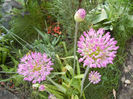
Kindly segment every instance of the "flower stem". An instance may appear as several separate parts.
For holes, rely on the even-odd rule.
[[[75,69],[76,57],[76,50],[77,38],[78,26],[79,23],[77,21],[75,27],[75,31],[74,44],[74,58],[73,71],[73,77],[74,79]]]
[[[88,85],[85,85],[87,86],[83,89],[86,90],[86,89],[91,83],[92,82],[88,83]]]
[[[81,93],[80,98],[82,96],[84,83],[85,81],[85,79],[89,70],[89,66],[87,66],[87,68],[85,72],[84,76],[81,83]]]

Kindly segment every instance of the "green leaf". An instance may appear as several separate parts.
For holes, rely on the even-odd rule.
[[[66,43],[64,42],[62,42],[65,52],[66,56],[68,54],[67,47],[66,48]]]
[[[14,78],[19,78],[23,76],[20,75],[17,75],[13,76],[7,79],[1,80],[0,81],[1,82],[5,82],[10,80]],[[21,81],[20,83],[22,83]]]
[[[6,60],[8,53],[6,52],[2,52],[2,64],[4,64]]]
[[[62,86],[53,81],[50,77],[47,76],[47,79],[54,85],[58,88],[60,88],[58,89],[64,93],[66,93],[66,89]]]
[[[96,16],[96,18],[91,22],[94,24],[98,23],[108,18],[107,14],[105,10],[106,9],[102,9],[100,14]]]
[[[38,29],[34,27],[37,32],[42,36],[43,40],[49,44],[50,44],[49,38],[47,34],[45,32],[45,34]]]
[[[65,95],[61,92],[60,91],[56,86],[48,84],[43,84],[46,86],[46,90],[51,93],[55,95],[57,98],[62,99],[63,99],[63,95]]]
[[[7,66],[5,65],[0,65],[1,68],[3,69],[1,70],[7,72],[8,70]]]
[[[69,59],[73,59],[75,57],[73,56],[67,56],[69,57],[62,58],[60,58],[64,60]]]
[[[80,67],[79,62],[77,57],[77,74],[80,75]]]
[[[1,47],[0,46],[0,51],[9,52],[9,49]]]
[[[61,76],[61,77],[65,82],[69,82],[72,81],[68,78],[64,76]]]
[[[57,75],[61,75],[66,73],[64,72],[52,72],[52,74]]]
[[[78,99],[80,98],[76,95],[75,94],[74,99]]]
[[[64,67],[71,73],[69,74],[73,75],[73,68],[69,65],[68,64]]]
[[[39,92],[39,97],[40,95],[41,99],[47,99],[47,98],[44,94],[40,93]]]
[[[73,86],[75,90],[76,89],[80,90],[80,80],[74,79],[72,81],[71,79],[70,86]]]
[[[55,37],[53,41],[52,42],[53,47],[54,46],[59,42],[60,38],[60,36],[56,39]]]
[[[61,61],[59,56],[58,55],[57,53],[56,55],[56,59],[57,57],[58,62],[60,65],[60,70],[62,70],[63,66],[62,62]]]
[[[51,93],[55,96],[56,96],[57,99],[64,99],[63,94],[61,92],[54,90],[50,88],[46,88],[47,91]]]
[[[80,79],[84,77],[84,74],[82,74],[74,76],[75,79]]]

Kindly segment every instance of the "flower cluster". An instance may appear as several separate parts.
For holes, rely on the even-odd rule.
[[[39,91],[45,91],[45,87],[42,83],[41,85],[37,83],[35,84],[33,84],[32,87],[34,90],[39,88]]]
[[[56,99],[56,97],[52,94],[50,94],[48,98],[49,99]]]
[[[39,87],[39,91],[44,91],[45,90],[45,86],[44,85],[40,85]]]
[[[34,83],[39,82],[39,83],[44,80],[46,80],[46,76],[50,74],[50,70],[51,71],[54,69],[50,66],[54,64],[51,62],[51,58],[48,58],[46,54],[44,54],[46,53],[42,54],[38,52],[32,52],[25,55],[25,56],[21,58],[20,64],[18,66],[18,71],[17,71],[19,74],[24,76],[24,80],[31,81],[33,82],[31,83]]]
[[[109,63],[113,64],[113,60],[116,55],[115,54],[117,53],[117,49],[120,47],[116,46],[117,43],[118,42],[113,39],[115,38],[110,38],[111,36],[109,32],[108,31],[105,35],[104,32],[105,32],[104,29],[100,28],[102,29],[100,29],[96,32],[94,29],[90,29],[90,31],[86,32],[85,31],[83,36],[82,34],[78,42],[78,53],[83,57],[79,59],[79,62],[83,62],[84,63],[83,66],[89,66],[90,68],[95,67],[93,68],[99,67],[97,68],[106,67]]]
[[[60,27],[59,24],[55,23],[52,24],[52,25],[48,27],[48,34],[52,34],[52,35],[56,36],[56,34],[61,35]]]
[[[95,71],[91,71],[89,74],[89,77],[88,78],[91,83],[95,84],[99,83],[101,79],[101,75],[96,71],[95,73]]]

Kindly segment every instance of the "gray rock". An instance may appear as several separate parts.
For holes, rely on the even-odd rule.
[[[12,0],[11,0],[10,5],[15,8],[20,9],[24,8],[23,7],[19,2]]]
[[[22,9],[23,7],[20,3],[14,0],[5,0],[5,1],[2,6],[2,12],[5,13],[10,13],[12,9],[13,8]]]
[[[130,51],[130,52],[133,57],[133,46],[132,44]]]
[[[3,4],[2,7],[2,12],[5,13],[10,13],[12,9],[12,6],[8,3],[7,2]]]
[[[19,98],[10,92],[9,91],[0,89],[0,99],[21,99]]]
[[[126,95],[127,94],[122,94],[117,98],[120,99],[131,99],[131,97]]]

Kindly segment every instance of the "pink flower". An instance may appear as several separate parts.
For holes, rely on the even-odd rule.
[[[81,8],[75,13],[74,18],[76,22],[82,22],[84,19],[86,15],[86,11],[82,8]]]
[[[99,83],[101,79],[101,75],[96,71],[95,73],[95,71],[91,71],[91,73],[89,73],[89,78],[88,78],[91,83],[95,84]]]
[[[40,85],[39,87],[39,91],[44,91],[45,90],[45,86],[44,85]]]
[[[84,34],[79,38],[78,45],[78,50],[77,52],[83,57],[79,59],[79,62],[83,62],[83,66],[89,66],[90,68],[94,67],[93,68],[99,67],[97,68],[106,67],[109,63],[113,64],[113,60],[115,57],[117,52],[118,46],[116,46],[117,43],[118,42],[113,39],[115,38],[110,38],[111,36],[109,32],[108,31],[105,35],[104,33],[104,30],[102,28],[100,29],[96,32],[94,29],[90,29],[90,31],[88,32],[84,32]]]
[[[28,54],[27,54],[23,57],[22,57],[19,66],[18,64],[18,69],[17,71],[19,74],[24,76],[24,80],[31,81],[33,82],[31,83],[34,83],[39,82],[39,83],[44,80],[46,80],[46,76],[50,74],[50,70],[51,71],[54,69],[50,66],[54,64],[51,62],[51,58],[48,58],[46,54],[44,54],[46,53],[42,54],[38,52],[32,52]]]
[[[49,99],[56,99],[56,97],[52,94],[50,94],[48,98]]]

